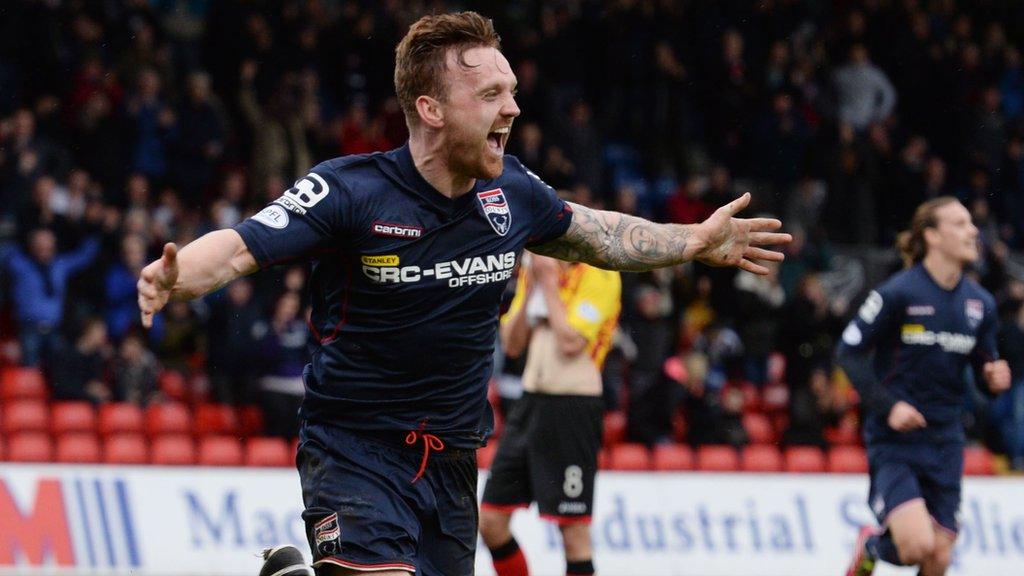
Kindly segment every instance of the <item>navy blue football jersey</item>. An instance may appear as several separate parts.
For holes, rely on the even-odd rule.
[[[867,410],[864,425],[865,437],[870,442],[915,442],[964,441],[962,417],[967,390],[966,369],[971,363],[977,368],[985,362],[999,358],[996,343],[997,317],[994,299],[988,292],[966,276],[950,291],[940,287],[920,263],[894,275],[870,294],[844,332],[840,346],[854,352],[875,349],[874,372],[880,385],[896,400],[904,400],[921,412],[927,422],[927,427],[905,433],[896,432],[887,425],[888,410]]]
[[[443,436],[453,446],[477,446],[489,432],[493,422],[486,395],[502,294],[524,247],[549,241],[563,235],[571,222],[571,208],[513,156],[506,156],[503,174],[494,180],[478,180],[472,191],[453,200],[440,194],[417,172],[407,145],[389,152],[337,158],[321,163],[264,210],[235,227],[261,267],[298,259],[312,259],[310,328],[315,339],[310,366],[306,368],[306,393],[301,412],[303,418],[361,430],[401,430],[421,428]]]

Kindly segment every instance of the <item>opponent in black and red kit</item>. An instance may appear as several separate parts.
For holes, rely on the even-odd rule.
[[[953,197],[941,197],[919,206],[909,230],[902,234],[900,246],[908,267],[872,291],[844,332],[837,358],[860,393],[864,414],[864,438],[867,446],[871,481],[869,503],[883,531],[863,530],[847,576],[871,575],[877,560],[904,565],[919,565],[924,576],[942,576],[949,564],[958,526],[956,517],[960,504],[965,436],[962,423],[967,387],[965,368],[974,367],[979,387],[997,394],[1010,386],[1010,374],[1006,361],[999,360],[996,344],[997,322],[995,301],[989,293],[965,274],[965,268],[978,259],[978,233],[966,208]]]
[[[747,195],[721,208],[708,221],[693,225],[659,225],[634,217],[567,204],[504,150],[514,118],[520,113],[514,99],[516,81],[490,21],[472,12],[425,17],[414,24],[397,48],[395,85],[411,133],[408,144],[391,152],[330,160],[319,165],[263,211],[233,229],[214,231],[180,250],[167,244],[162,258],[144,268],[138,287],[144,325],[172,298],[194,298],[260,268],[295,259],[313,260],[311,330],[318,343],[306,372],[298,466],[303,487],[307,534],[319,575],[370,572],[385,576],[459,576],[473,573],[477,523],[475,452],[491,430],[491,415],[486,396],[501,295],[524,247],[539,253],[613,269],[642,270],[693,260],[766,272],[757,260],[781,260],[781,253],[760,247],[788,242],[777,220],[732,218],[750,201]],[[291,546],[266,551],[265,574],[302,574],[301,555]]]

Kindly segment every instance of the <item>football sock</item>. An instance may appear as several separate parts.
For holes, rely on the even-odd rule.
[[[592,560],[587,560],[583,561],[575,561],[567,562],[566,572],[567,576],[593,576],[595,572]]]
[[[865,547],[869,555],[895,565],[902,565],[895,545],[890,535],[886,532],[885,534],[872,536],[865,542]]]
[[[525,556],[519,546],[515,538],[513,536],[508,542],[495,548],[490,549],[493,565],[498,576],[529,576],[529,571]]]

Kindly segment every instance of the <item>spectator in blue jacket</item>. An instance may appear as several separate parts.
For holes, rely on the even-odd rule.
[[[292,438],[298,434],[298,411],[304,392],[302,373],[307,360],[306,348],[309,333],[303,313],[299,295],[293,292],[286,292],[277,299],[271,321],[257,328],[259,357],[262,361],[263,373],[260,379],[262,409],[265,417],[267,434]]]
[[[128,332],[135,328],[140,327],[136,285],[139,274],[146,261],[147,256],[144,238],[134,234],[128,234],[121,241],[121,259],[108,269],[105,279],[105,317],[111,338],[116,342],[120,342]],[[163,323],[161,318],[156,320],[149,334],[150,341],[159,342],[163,335]]]
[[[59,349],[61,342],[59,330],[64,310],[64,300],[69,279],[94,261],[100,249],[100,241],[94,237],[87,238],[73,251],[57,254],[55,234],[47,229],[36,229],[29,236],[27,254],[19,248],[12,250],[7,262],[7,267],[11,274],[11,291],[14,315],[18,325],[18,336],[22,351],[22,365],[35,366],[47,360]]]

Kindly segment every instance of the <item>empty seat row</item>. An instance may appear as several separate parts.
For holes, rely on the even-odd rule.
[[[296,445],[280,438],[254,437],[242,442],[231,436],[208,436],[196,441],[189,435],[161,435],[150,442],[140,434],[117,434],[101,440],[96,435],[87,433],[69,433],[52,440],[46,433],[26,432],[12,436],[4,445],[0,443],[0,456],[10,462],[38,462],[132,464],[234,466],[293,466]]]
[[[197,441],[187,434],[161,435],[148,442],[142,434],[115,434],[102,439],[91,433],[71,432],[59,436],[55,442],[44,432],[22,432],[0,443],[0,459],[15,462],[43,462],[231,466],[292,466],[297,445],[279,438],[253,437],[243,442],[232,436],[205,436]],[[685,445],[659,445],[652,450],[641,444],[622,443],[600,452],[600,468],[625,471],[780,472],[809,473],[866,473],[868,465],[865,449],[855,446],[836,446],[826,452],[814,447],[798,446],[781,449],[770,445],[753,445],[741,450],[725,445],[701,446],[695,450]],[[965,450],[965,475],[990,475],[994,473],[994,457],[984,448],[970,447]],[[497,450],[498,443],[493,441],[477,452],[479,468],[489,468]]]
[[[6,401],[18,399],[26,399],[45,400],[48,396],[48,389],[44,375],[37,367],[6,367],[0,370],[0,401]],[[175,400],[183,400],[189,397],[189,387],[184,376],[174,370],[165,370],[158,376],[158,384],[162,392],[168,397]]]
[[[788,426],[788,415],[781,413],[768,414],[752,412],[743,414],[741,421],[751,444],[777,444],[782,437],[782,433]],[[626,441],[627,427],[627,417],[621,412],[610,412],[604,416],[604,447],[610,447]],[[859,431],[855,421],[851,424],[847,422],[834,428],[825,429],[825,437],[831,445],[855,445],[861,443]],[[682,440],[685,435],[686,425],[682,418],[678,417],[673,423],[676,440]]]
[[[24,367],[8,367],[0,370],[0,400],[5,402],[18,399],[26,399],[45,400],[48,395],[48,391],[43,374],[38,368]]]
[[[629,471],[634,470],[729,472],[854,473],[868,473],[868,463],[865,450],[859,446],[849,445],[835,446],[826,451],[811,446],[794,446],[783,449],[773,445],[751,445],[741,449],[726,445],[708,445],[693,449],[685,445],[674,444],[657,446],[652,450],[641,444],[621,443],[606,449],[601,453],[601,468],[605,469]],[[967,447],[964,453],[964,467],[966,475],[990,475],[994,473],[994,456],[983,447]]]
[[[0,430],[7,435],[22,432],[49,432],[55,435],[71,432],[95,432],[105,436],[118,433],[144,433],[150,436],[165,434],[228,435],[253,436],[263,431],[263,414],[257,406],[247,406],[239,409],[223,404],[200,404],[192,410],[180,403],[155,404],[143,409],[131,403],[111,403],[101,405],[97,411],[89,402],[55,402],[52,406],[38,400],[17,400],[4,404],[0,413]]]

